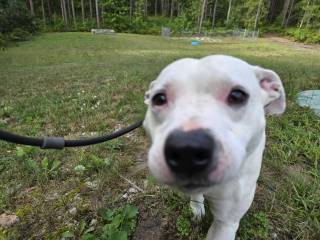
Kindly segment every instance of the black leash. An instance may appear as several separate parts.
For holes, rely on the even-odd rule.
[[[100,143],[108,141],[126,134],[142,126],[143,120],[141,120],[123,129],[114,132],[109,135],[102,136],[90,138],[81,139],[77,140],[65,140],[64,137],[52,137],[36,138],[18,135],[0,129],[0,139],[12,143],[39,147],[43,149],[62,149],[65,147],[78,147],[91,145]]]

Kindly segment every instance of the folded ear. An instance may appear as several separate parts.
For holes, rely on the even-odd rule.
[[[255,74],[259,82],[261,89],[262,97],[263,97],[265,113],[271,115],[277,115],[282,114],[285,110],[286,105],[285,100],[285,94],[283,86],[280,78],[274,71],[255,66],[254,69]]]
[[[149,105],[150,101],[150,93],[152,88],[155,84],[155,80],[151,82],[149,86],[149,88],[145,93],[144,99],[144,103],[147,105]]]

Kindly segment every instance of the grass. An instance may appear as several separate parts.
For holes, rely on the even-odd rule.
[[[305,89],[320,89],[320,49],[296,47],[263,39],[256,42],[236,41],[229,39],[220,43],[208,43],[193,48],[188,40],[174,40],[152,36],[121,34],[110,36],[92,36],[86,33],[56,33],[43,35],[0,53],[0,127],[23,134],[39,136],[46,135],[64,135],[69,138],[101,134],[129,124],[142,118],[146,109],[143,103],[144,91],[164,66],[176,59],[184,57],[200,57],[212,54],[228,54],[243,58],[251,63],[273,69],[280,75],[284,82],[288,99],[288,109],[281,118],[268,118],[268,137],[262,172],[253,206],[243,220],[238,234],[240,239],[320,239],[320,179],[319,175],[320,143],[320,120],[310,110],[299,108],[294,102],[296,94]],[[144,168],[138,172],[136,165],[145,162],[148,144],[144,131],[140,129],[131,134],[108,143],[89,147],[59,151],[20,147],[0,142],[0,214],[4,212],[19,215],[20,222],[8,229],[0,229],[0,239],[59,239],[63,236],[77,239],[84,235],[102,236],[106,223],[99,213],[105,209],[120,209],[128,203],[139,208],[135,239],[150,239],[150,235],[146,235],[150,229],[164,239],[203,239],[209,226],[211,217],[207,216],[200,225],[190,222],[187,197],[157,184]],[[122,197],[130,187],[123,175],[144,189],[144,193],[135,193],[126,198]],[[155,223],[148,228],[143,228],[150,222]]]

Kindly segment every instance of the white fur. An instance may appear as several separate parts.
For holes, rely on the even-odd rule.
[[[210,228],[207,236],[207,240],[234,240],[240,220],[249,208],[253,200],[257,181],[260,171],[263,151],[265,144],[265,114],[281,114],[285,108],[285,99],[283,87],[279,76],[272,71],[250,65],[242,60],[233,57],[221,55],[215,55],[199,59],[181,59],[167,66],[160,74],[157,79],[150,84],[150,88],[146,93],[145,102],[148,106],[144,126],[152,141],[152,145],[149,152],[148,164],[151,172],[160,182],[182,190],[192,195],[190,205],[196,220],[204,216],[203,196],[209,201],[214,218],[214,222]],[[197,189],[183,189],[184,182],[173,174],[167,165],[164,156],[164,144],[168,135],[176,129],[182,129],[186,131],[197,128],[205,128],[213,135],[218,145],[218,167],[206,176],[204,176],[209,186]],[[242,87],[249,95],[249,100],[243,107],[233,108],[227,104],[226,99],[230,92],[234,87]],[[160,107],[152,106],[151,101],[152,97],[160,91],[166,93],[168,98],[168,105]]]
[[[190,205],[193,215],[193,219],[196,221],[200,221],[205,214],[204,202],[204,198],[202,194],[197,194],[195,195],[191,195]]]

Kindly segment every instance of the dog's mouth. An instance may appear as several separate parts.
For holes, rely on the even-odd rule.
[[[176,182],[171,185],[176,188],[184,192],[188,192],[190,193],[195,192],[199,192],[203,191],[208,188],[213,186],[214,184],[207,181],[195,181],[191,180],[187,181],[181,181],[177,180]]]
[[[206,188],[210,186],[209,184],[204,184],[194,183],[190,182],[192,183],[187,183],[187,184],[180,186],[183,188],[191,190],[196,189],[202,188]]]
[[[206,191],[210,186],[211,185],[202,184],[188,183],[190,184],[176,186],[178,190],[179,190],[188,194],[202,193]]]

